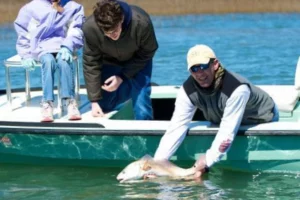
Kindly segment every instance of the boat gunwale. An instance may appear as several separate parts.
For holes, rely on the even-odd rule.
[[[0,133],[13,134],[34,134],[57,135],[102,135],[125,136],[162,136],[166,130],[162,129],[153,130],[145,129],[111,129],[105,128],[102,124],[98,123],[55,123],[51,123],[29,122],[12,122],[0,121]],[[261,130],[254,130],[240,129],[237,135],[240,136],[300,136],[300,129],[278,130],[269,130],[265,129]],[[187,135],[192,136],[212,136],[217,134],[219,128],[214,128],[209,131],[210,127],[205,129],[197,130],[193,129],[188,131]]]

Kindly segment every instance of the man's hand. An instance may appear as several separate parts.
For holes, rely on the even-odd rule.
[[[95,117],[103,117],[104,115],[104,114],[100,106],[97,102],[93,102],[91,103],[92,111],[92,116]]]
[[[102,89],[108,91],[108,92],[112,92],[118,89],[118,87],[122,84],[123,80],[118,76],[115,75],[110,77],[104,82],[104,86],[103,84]]]
[[[195,165],[196,171],[194,177],[195,179],[199,179],[203,173],[204,174],[206,171],[206,157],[207,156],[203,155],[202,156],[201,155],[197,161],[196,161]]]

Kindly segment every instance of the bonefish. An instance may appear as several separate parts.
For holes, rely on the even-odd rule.
[[[163,177],[181,178],[188,177],[194,175],[196,171],[194,166],[190,168],[185,169],[179,167],[167,160],[159,161],[154,160],[151,156],[147,155],[145,155],[140,159],[131,163],[124,168],[117,176],[117,180],[121,182],[127,182],[129,181],[141,179],[147,177]]]

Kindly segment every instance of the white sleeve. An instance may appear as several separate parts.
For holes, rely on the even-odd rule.
[[[164,135],[161,139],[158,149],[156,151],[154,158],[155,160],[168,159],[174,154],[184,139],[186,135],[187,131],[189,127],[188,126],[192,119],[196,110],[196,108],[191,102],[183,88],[182,86],[179,90],[176,98],[175,107],[172,118],[168,127],[167,130]]]
[[[206,153],[206,163],[209,168],[215,163],[219,161],[228,151],[237,133],[241,123],[244,114],[245,108],[250,96],[250,88],[246,85],[241,85],[235,89],[226,103],[225,109],[221,121],[219,130],[211,146]],[[225,149],[223,145],[224,145],[226,141],[229,141],[229,145]]]

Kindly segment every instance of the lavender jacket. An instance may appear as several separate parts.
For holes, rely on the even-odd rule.
[[[73,51],[82,47],[83,43],[83,33],[81,29],[85,19],[83,6],[71,0],[67,0],[61,1],[65,12],[59,13],[52,7],[51,0],[33,0],[21,8],[17,17],[14,23],[16,32],[17,32],[18,36],[16,47],[18,53],[22,59],[31,58],[38,60],[44,53],[53,53],[58,52],[62,45]]]

